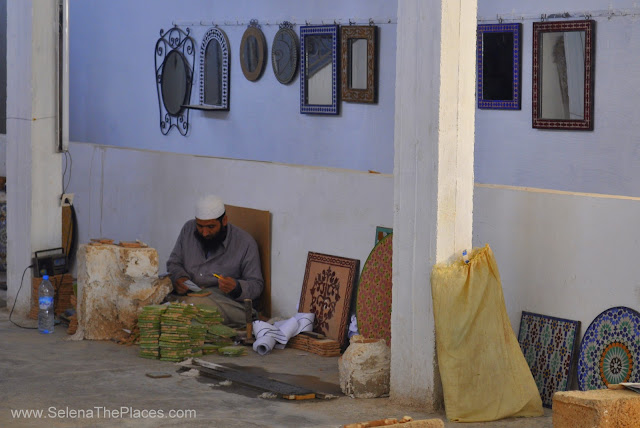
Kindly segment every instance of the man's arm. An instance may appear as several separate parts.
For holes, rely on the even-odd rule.
[[[241,276],[237,281],[235,289],[228,293],[230,297],[238,301],[242,301],[245,299],[250,299],[254,300],[260,296],[264,287],[264,282],[262,274],[259,254],[256,242],[253,239],[248,246],[247,250],[241,262]]]
[[[188,290],[188,289],[184,282],[189,279],[189,275],[184,267],[184,259],[183,238],[185,233],[186,223],[183,227],[175,244],[172,252],[167,262],[167,270],[174,286],[175,291],[179,294],[185,294]]]

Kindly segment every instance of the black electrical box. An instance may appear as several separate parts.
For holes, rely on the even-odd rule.
[[[49,249],[35,252],[35,256],[33,260],[33,273],[35,277],[41,277],[45,275],[49,275],[51,276],[63,274],[68,272],[67,264],[67,258],[62,247]]]

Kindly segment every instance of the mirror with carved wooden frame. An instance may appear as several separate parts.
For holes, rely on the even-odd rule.
[[[477,28],[477,101],[479,109],[510,110],[521,110],[521,33],[522,23],[500,24],[480,24]]]
[[[322,25],[320,26],[301,26],[300,31],[301,66],[300,87],[300,112],[304,113],[338,115],[338,69],[339,65],[338,42],[339,34],[337,25]]]
[[[341,26],[341,95],[343,101],[363,103],[377,103],[377,81],[376,77],[377,51],[377,27],[372,25],[366,26]]]
[[[265,37],[257,20],[252,19],[249,25],[245,31],[242,38],[240,48],[240,63],[244,76],[250,81],[255,81],[259,79],[265,67],[267,52],[267,46]]]
[[[533,41],[532,112],[534,128],[577,130],[593,130],[594,96],[594,58],[595,20],[580,20],[579,21],[533,22]]]

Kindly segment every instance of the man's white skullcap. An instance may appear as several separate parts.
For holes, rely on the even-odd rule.
[[[222,200],[218,197],[214,195],[208,195],[199,199],[197,203],[196,210],[196,218],[203,220],[208,220],[217,219],[225,213],[225,206]]]

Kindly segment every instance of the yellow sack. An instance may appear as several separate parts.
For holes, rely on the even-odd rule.
[[[451,421],[470,422],[491,421],[508,417],[543,416],[542,402],[535,382],[513,331],[507,314],[497,265],[492,251],[488,245],[483,248],[474,249],[470,256],[470,264],[459,261],[449,265],[435,265],[431,277],[438,361],[443,387],[446,415]]]

